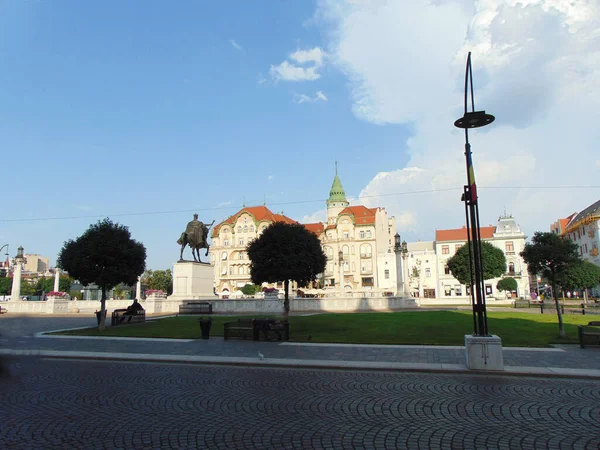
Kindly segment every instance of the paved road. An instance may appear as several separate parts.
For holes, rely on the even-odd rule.
[[[8,449],[60,449],[69,448],[102,449],[187,449],[204,448],[227,449],[311,449],[370,448],[381,449],[480,448],[551,449],[560,448],[600,448],[600,387],[597,382],[465,375],[441,375],[214,367],[159,364],[125,364],[21,358],[12,363],[13,381],[0,383],[0,447]]]

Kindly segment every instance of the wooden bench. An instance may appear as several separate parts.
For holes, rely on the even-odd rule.
[[[586,337],[589,337],[595,344],[600,345],[600,321],[593,321],[589,322],[587,326],[578,326],[578,331],[580,343],[580,346],[582,349],[585,348],[584,341]]]
[[[117,309],[112,312],[111,318],[111,326],[115,326],[119,325],[124,324],[138,323],[145,322],[145,311],[139,311],[136,313],[127,313],[127,309]]]
[[[289,341],[289,322],[272,319],[255,319],[254,322],[255,329],[254,330],[254,340],[259,341],[262,335],[263,339],[270,341],[276,340],[279,341]]]
[[[212,314],[212,304],[207,302],[188,302],[179,306],[179,315],[188,314]]]
[[[224,323],[224,341],[231,338],[235,338],[248,339],[246,338],[254,339],[254,325],[253,320],[249,319],[239,319],[238,321],[232,322],[228,322]]]

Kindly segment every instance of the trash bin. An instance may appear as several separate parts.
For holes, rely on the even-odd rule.
[[[200,326],[201,330],[202,339],[209,339],[210,327],[211,329],[212,324],[212,320],[210,317],[207,319],[203,319],[203,317],[200,317],[198,321]]]

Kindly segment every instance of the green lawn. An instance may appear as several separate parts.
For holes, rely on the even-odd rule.
[[[290,332],[292,341],[305,341],[324,342],[374,344],[417,344],[440,345],[464,345],[464,334],[472,333],[473,325],[471,311],[416,311],[414,312],[332,314],[323,314],[290,317]],[[567,338],[562,340],[558,335],[557,318],[555,314],[534,314],[515,312],[488,312],[489,329],[491,333],[499,335],[502,339],[504,346],[520,346],[545,347],[552,343],[577,343],[577,325],[586,324],[595,318],[593,316],[569,315],[563,316]],[[200,329],[195,316],[182,316],[149,321],[143,324],[109,327],[101,333],[95,328],[57,333],[62,334],[92,336],[116,336],[170,338],[200,338]],[[239,317],[213,316],[212,336],[223,336],[223,322],[235,320]],[[247,320],[251,316],[243,316]]]

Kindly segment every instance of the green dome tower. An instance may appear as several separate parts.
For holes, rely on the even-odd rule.
[[[335,224],[339,213],[349,205],[340,179],[337,172],[337,161],[335,175],[330,192],[329,198],[326,203],[327,206],[328,224]]]

